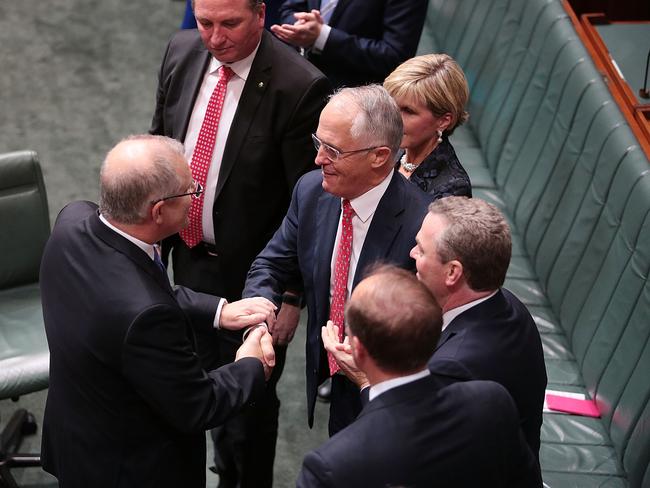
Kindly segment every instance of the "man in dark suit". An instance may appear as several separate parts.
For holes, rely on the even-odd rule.
[[[266,247],[255,260],[248,275],[243,297],[263,296],[279,304],[285,288],[298,281],[302,282],[309,314],[306,355],[308,419],[312,426],[317,386],[332,373],[320,339],[320,329],[335,312],[342,314],[337,323],[341,326],[343,303],[368,266],[378,260],[388,261],[405,268],[414,268],[409,253],[430,198],[393,169],[402,134],[402,123],[398,107],[382,87],[372,86],[343,89],[332,98],[321,114],[314,142],[318,149],[316,161],[322,170],[309,173],[300,179],[294,190],[290,206],[281,226]],[[352,422],[360,410],[358,389],[343,376],[335,373],[332,377],[332,392],[329,427],[331,435]],[[271,332],[291,338],[295,329],[278,331],[277,323]]]
[[[263,300],[226,303],[223,299],[170,286],[154,244],[185,226],[191,199],[201,194],[202,189],[194,184],[181,144],[169,138],[148,135],[129,138],[110,151],[100,171],[100,206],[87,202],[73,202],[61,211],[44,252],[40,275],[44,318],[50,352],[50,382],[43,426],[42,453],[44,469],[57,477],[62,487],[113,487],[117,486],[162,487],[205,487],[205,430],[223,422],[262,393],[274,360],[270,336],[263,327],[253,330],[237,353],[237,362],[206,373],[194,350],[194,332],[201,329],[238,329],[267,320],[272,324],[275,306]]]
[[[502,287],[511,256],[511,237],[509,227],[500,211],[485,201],[460,197],[450,197],[433,202],[418,234],[417,245],[411,254],[416,261],[419,278],[431,291],[443,310],[443,330],[438,346],[429,363],[431,367],[476,379],[492,380],[501,384],[509,391],[517,406],[524,435],[535,456],[539,453],[543,403],[547,380],[540,336],[532,317],[524,305],[510,292]]]
[[[433,371],[468,379],[492,380],[504,386],[513,398],[517,407],[523,434],[535,457],[539,455],[543,403],[547,380],[540,336],[531,315],[523,304],[510,292],[502,287],[511,256],[511,237],[509,228],[503,216],[496,207],[480,199],[460,197],[449,197],[433,202],[417,236],[417,244],[410,254],[416,260],[417,276],[428,288],[441,306],[443,311],[442,335],[428,365]],[[362,401],[367,399],[367,379],[354,363],[349,344],[337,344],[324,336],[325,348],[334,354],[345,373],[362,391]]]
[[[194,8],[198,29],[179,32],[170,41],[160,69],[157,103],[150,131],[183,141],[195,178],[205,185],[204,205],[192,215],[202,231],[198,242],[187,242],[178,235],[165,241],[162,251],[172,252],[175,283],[235,301],[240,298],[247,272],[253,260],[272,236],[286,212],[294,184],[302,174],[313,168],[314,150],[310,137],[331,87],[326,77],[289,47],[264,30],[265,6],[261,0],[195,0]],[[221,486],[271,487],[279,407],[275,386],[283,368],[286,346],[275,339],[277,364],[263,399],[243,417],[235,419],[213,433],[216,440],[216,461]],[[229,343],[212,335],[197,337],[200,355],[215,364],[229,363],[242,338],[236,334]],[[224,72],[230,73],[225,82],[216,125],[209,126],[211,103]],[[296,322],[299,316],[293,307],[279,310],[279,322]],[[209,168],[202,182],[196,156],[207,153]]]
[[[382,488],[388,486],[429,487],[541,487],[541,478],[537,464],[521,433],[516,408],[505,388],[492,381],[462,381],[427,369],[427,362],[439,336],[442,321],[440,308],[424,285],[406,271],[389,267],[379,269],[355,288],[346,310],[346,326],[354,360],[370,381],[369,401],[355,422],[305,457],[297,484],[299,488],[358,486]]]
[[[283,24],[270,27],[272,32],[282,40],[297,47],[305,48],[305,56],[327,75],[335,87],[346,86],[357,86],[369,83],[381,83],[399,64],[415,55],[424,22],[427,6],[427,0],[286,0],[280,9],[280,17]]]

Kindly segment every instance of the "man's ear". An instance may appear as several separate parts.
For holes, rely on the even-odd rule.
[[[151,217],[153,222],[159,225],[163,223],[164,220],[163,216],[165,205],[165,201],[163,200],[153,204],[150,211],[151,213]]]
[[[451,260],[445,264],[445,285],[448,287],[452,287],[457,285],[464,277],[464,270],[463,266],[461,262],[457,260]]]
[[[365,347],[359,340],[356,336],[350,336],[350,344],[352,348],[352,354],[356,365],[361,369],[363,369],[361,365],[364,364],[368,357],[368,353]]]
[[[379,168],[383,166],[391,156],[390,148],[383,146],[373,150],[373,154],[374,158],[371,163],[372,168]]]

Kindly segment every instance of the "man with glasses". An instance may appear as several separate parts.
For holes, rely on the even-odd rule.
[[[247,299],[232,303],[181,287],[172,290],[155,243],[187,226],[191,198],[201,198],[203,189],[193,181],[181,144],[164,136],[134,136],[120,143],[108,153],[100,173],[100,204],[73,202],[61,211],[45,249],[40,274],[44,318],[50,352],[50,384],[43,426],[42,449],[43,468],[58,478],[61,486],[108,486],[205,487],[205,430],[221,424],[248,404],[260,398],[275,361],[271,337],[263,326],[254,328],[239,349],[234,363],[206,373],[195,352],[195,333],[202,330],[239,330],[266,321],[272,326],[276,308],[268,299]]]
[[[302,281],[309,314],[306,355],[308,422],[312,426],[317,387],[326,377],[332,376],[329,430],[332,435],[353,421],[361,408],[358,388],[336,371],[325,353],[320,337],[320,328],[330,319],[339,325],[343,325],[343,308],[351,291],[369,266],[378,261],[389,262],[408,269],[414,269],[414,262],[408,255],[415,242],[415,236],[426,213],[430,197],[393,170],[403,130],[399,109],[387,92],[379,85],[343,89],[333,96],[321,114],[318,127],[312,139],[318,151],[315,161],[321,169],[309,173],[300,179],[294,190],[290,206],[281,226],[263,251],[258,255],[249,272],[243,297],[265,297],[278,304],[284,291],[294,282]],[[287,341],[293,336],[294,330],[284,331]]]

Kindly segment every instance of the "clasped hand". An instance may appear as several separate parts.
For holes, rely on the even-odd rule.
[[[322,338],[325,349],[333,356],[336,362],[348,379],[357,385],[361,389],[369,385],[368,379],[364,372],[359,369],[356,364],[352,352],[352,347],[349,342],[349,337],[346,337],[342,343],[339,340],[339,328],[330,320],[327,325],[322,327]]]
[[[235,357],[235,361],[248,357],[253,357],[260,360],[264,369],[265,379],[268,380],[275,365],[275,354],[271,336],[264,325],[261,324],[250,331],[242,345],[238,349]]]
[[[271,26],[271,30],[277,37],[283,41],[298,47],[308,48],[312,46],[320,34],[321,28],[324,22],[318,10],[313,10],[310,12],[300,12],[293,14],[297,21],[293,24],[289,24],[275,25]]]

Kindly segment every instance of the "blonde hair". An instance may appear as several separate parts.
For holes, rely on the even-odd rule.
[[[467,82],[464,73],[457,63],[449,56],[445,54],[429,54],[412,58],[399,65],[386,79],[383,85],[393,98],[405,97],[427,106],[434,116],[441,117],[447,113],[451,113],[451,122],[445,132],[450,135],[456,127],[462,124],[468,119],[469,115],[464,109],[468,99],[469,93]]]

